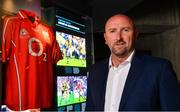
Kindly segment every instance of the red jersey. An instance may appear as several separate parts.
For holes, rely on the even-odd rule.
[[[51,106],[53,87],[53,63],[56,63],[62,57],[59,46],[54,37],[54,33],[50,27],[42,23],[34,13],[23,10],[20,10],[16,16],[10,17],[5,17],[3,21],[2,44],[2,61],[5,62],[6,67],[5,78],[5,103],[10,109],[15,110],[22,110],[38,108],[46,108]],[[32,17],[34,19],[29,19]]]

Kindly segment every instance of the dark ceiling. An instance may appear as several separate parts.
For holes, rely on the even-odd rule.
[[[102,28],[107,18],[112,15],[118,13],[125,13],[129,11],[137,5],[143,1],[144,0],[93,0],[92,3],[92,16],[94,24],[94,30],[96,31],[100,31],[101,33],[102,29]]]
[[[48,6],[56,6],[65,7],[65,8],[70,10],[76,13],[78,13],[82,15],[86,15],[92,18],[94,24],[93,25],[94,31],[99,32],[103,31],[102,30],[103,25],[106,19],[111,15],[117,13],[122,12],[124,13],[128,11],[143,1],[144,0],[60,0],[43,0],[43,5],[47,7]]]
[[[41,0],[43,1],[43,5],[47,7],[48,6],[56,6],[65,8],[76,13],[77,14],[85,16],[89,16],[91,18],[93,25],[93,31],[96,32],[103,32],[103,29],[105,22],[109,16],[110,16],[117,13],[125,13],[130,16],[136,19],[141,18],[141,17],[151,13],[153,13],[161,9],[169,10],[169,6],[168,4],[172,1],[166,0],[121,0]],[[162,25],[156,26],[151,25],[145,24],[147,25],[139,26],[140,32],[147,33],[152,32],[154,33],[163,31],[170,28],[175,27],[173,26]]]

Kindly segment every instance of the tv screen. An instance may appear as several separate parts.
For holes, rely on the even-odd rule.
[[[86,101],[87,91],[87,76],[57,76],[57,103],[58,107],[63,106],[75,104],[84,102]]]
[[[86,53],[85,38],[84,38],[77,36],[62,32],[56,31],[56,39],[59,44],[63,57],[63,59],[58,62],[57,65],[68,66],[82,67],[86,67]]]
[[[85,21],[79,17],[71,14],[71,15],[62,11],[58,10],[57,11],[56,18],[55,31],[56,35],[56,39],[59,44],[63,57],[63,59],[58,62],[57,65],[64,66],[81,67],[86,67],[86,41],[85,36],[86,38],[85,31]]]

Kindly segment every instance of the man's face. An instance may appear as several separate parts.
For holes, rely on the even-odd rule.
[[[107,22],[105,27],[105,31],[104,36],[106,43],[110,49],[113,56],[114,55],[115,55],[119,57],[124,57],[129,55],[134,48],[135,39],[137,35],[134,29],[132,21],[127,17],[122,15],[118,15],[111,17]]]

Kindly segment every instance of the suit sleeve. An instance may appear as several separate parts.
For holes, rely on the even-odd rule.
[[[162,73],[160,79],[160,88],[159,86],[160,90],[159,92],[160,96],[160,102],[161,110],[180,110],[180,85],[177,79],[175,72],[173,70],[172,66],[169,61],[168,63],[165,63],[163,69],[162,68]]]

